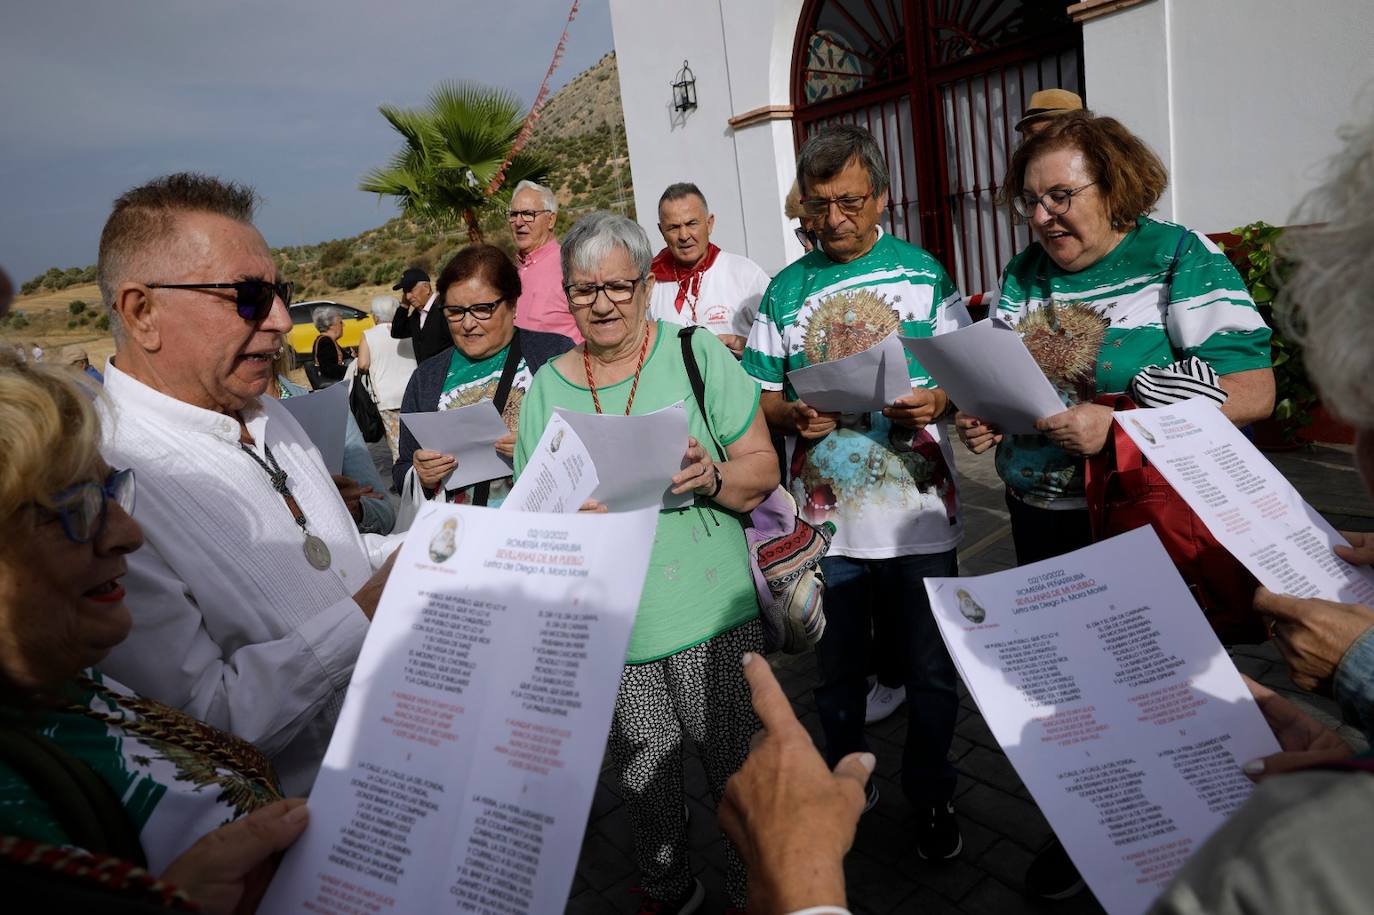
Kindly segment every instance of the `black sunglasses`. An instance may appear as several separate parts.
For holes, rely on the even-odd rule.
[[[146,283],[147,288],[180,289],[232,289],[236,292],[235,309],[239,316],[245,320],[256,322],[266,317],[271,311],[275,298],[280,297],[284,305],[290,307],[294,284],[287,282],[271,282],[259,279],[249,279],[230,283],[174,284]]]

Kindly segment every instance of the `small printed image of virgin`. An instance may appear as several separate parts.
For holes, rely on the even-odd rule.
[[[560,447],[566,430],[562,429],[558,429],[549,444],[549,449],[550,453],[556,453]]]
[[[1151,445],[1156,445],[1157,441],[1153,434],[1133,417],[1128,420]]]
[[[986,617],[986,611],[966,589],[961,588],[956,590],[956,597],[960,613],[973,624],[982,624]]]
[[[429,546],[429,556],[434,563],[442,563],[448,560],[456,551],[458,536],[458,526],[459,522],[457,518],[447,518],[436,532]]]

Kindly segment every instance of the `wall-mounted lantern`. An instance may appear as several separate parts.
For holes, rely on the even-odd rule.
[[[695,77],[686,60],[684,60],[682,68],[678,72],[672,84],[673,92],[674,110],[684,112],[697,108],[697,102],[695,84]]]

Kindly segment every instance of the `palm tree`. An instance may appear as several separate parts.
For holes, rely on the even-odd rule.
[[[470,243],[483,240],[477,214],[494,197],[487,189],[509,154],[525,119],[518,98],[505,90],[470,82],[443,82],[434,89],[425,108],[407,109],[391,105],[378,106],[380,112],[403,138],[405,146],[393,155],[387,166],[369,171],[361,180],[359,190],[395,197],[405,216],[444,226],[454,226],[461,217],[467,228]],[[507,166],[502,187],[512,188],[521,180],[543,180],[549,167],[537,156],[518,151]]]

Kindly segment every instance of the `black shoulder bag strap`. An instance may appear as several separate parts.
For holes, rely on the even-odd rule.
[[[704,381],[692,347],[692,335],[698,328],[694,326],[685,326],[678,331],[682,352],[682,358],[699,411],[711,437],[719,461],[724,462],[727,458],[712,428],[706,405]]]
[[[146,861],[138,833],[115,790],[86,764],[50,739],[9,721],[0,725],[0,761],[16,772],[40,800],[47,804],[53,817],[73,844],[89,851],[114,855],[146,868]]]
[[[508,349],[507,355],[492,403],[499,414],[503,414],[521,357],[520,346],[520,331],[516,328]],[[486,506],[490,495],[491,481],[484,481],[474,485],[472,505]]]

